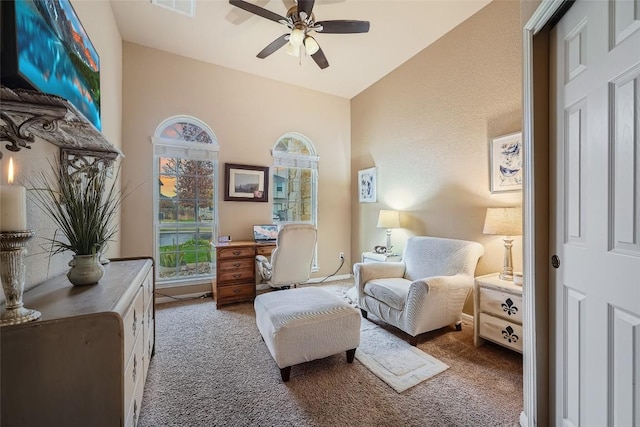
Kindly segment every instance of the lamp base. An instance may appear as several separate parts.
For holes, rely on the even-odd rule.
[[[510,274],[502,272],[502,273],[499,274],[499,279],[509,281],[513,281],[513,274]]]
[[[3,313],[0,319],[0,326],[5,326],[12,325],[29,322],[30,321],[35,320],[41,317],[41,313],[39,311],[22,307],[8,309]]]

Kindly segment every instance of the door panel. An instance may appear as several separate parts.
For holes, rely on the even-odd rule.
[[[554,351],[552,363],[555,374],[555,425],[574,426],[640,425],[640,106],[640,0],[607,1],[587,1],[577,0],[551,32],[551,167],[552,253],[559,257],[560,263],[550,274],[553,310]]]

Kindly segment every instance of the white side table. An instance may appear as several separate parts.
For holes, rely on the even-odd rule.
[[[523,335],[522,320],[523,314],[522,287],[510,281],[498,279],[498,273],[480,276],[475,279],[474,300],[474,345],[481,346],[486,339],[508,348],[523,353]]]
[[[381,254],[373,252],[362,252],[362,263],[377,262],[396,262],[401,261],[401,255],[392,253],[388,254]]]

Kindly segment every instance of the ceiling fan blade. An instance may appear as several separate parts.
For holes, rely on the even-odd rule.
[[[286,18],[276,13],[270,11],[259,6],[247,2],[243,0],[229,0],[230,4],[237,7],[257,15],[273,21],[278,23],[283,20],[287,21]]]
[[[328,21],[320,21],[316,22],[317,25],[321,25],[323,27],[321,31],[317,30],[318,32],[325,33],[343,34],[348,33],[365,33],[369,31],[370,25],[369,21],[345,20],[330,20]]]
[[[306,16],[310,16],[315,2],[315,0],[299,0],[297,1],[298,5],[298,13],[302,12],[306,12]]]
[[[328,67],[330,65],[329,64],[321,48],[319,48],[317,52],[311,55],[313,59],[320,68],[320,69],[324,69]]]
[[[262,51],[257,54],[257,57],[263,59],[270,55],[283,46],[288,43],[288,38],[289,34],[286,33],[276,39],[263,49]]]

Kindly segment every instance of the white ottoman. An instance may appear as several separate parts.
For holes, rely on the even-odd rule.
[[[340,297],[320,288],[309,287],[275,291],[259,295],[255,299],[254,304],[257,326],[272,356],[280,369],[283,382],[288,382],[292,365],[315,360],[346,351],[348,363],[352,363],[356,349],[360,342],[360,312]]]

